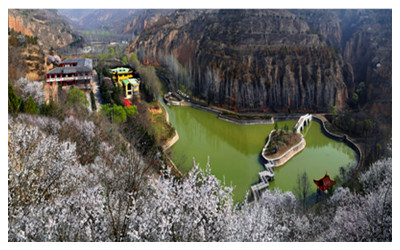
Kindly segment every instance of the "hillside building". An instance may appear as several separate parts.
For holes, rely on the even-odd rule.
[[[59,63],[58,67],[88,67],[92,69],[93,68],[92,63],[92,59],[83,58],[81,59],[67,59]]]
[[[140,79],[139,76],[132,68],[128,67],[118,67],[111,69],[111,70],[113,77],[114,82],[117,82],[124,90],[125,97],[129,98],[130,97],[134,94],[138,94],[139,92]]]
[[[137,78],[132,78],[130,79],[125,79],[121,81],[125,91],[125,96],[128,97],[132,96],[132,94],[135,94],[139,92],[139,87],[140,83]]]
[[[92,69],[93,71],[92,60],[88,59],[67,59],[63,61],[55,68],[46,73],[46,82],[51,86],[55,84],[63,86],[72,86],[77,87],[83,89],[92,89],[92,84],[93,76]]]
[[[121,81],[126,79],[133,78],[133,69],[126,67],[116,67],[118,68],[111,69],[111,70],[113,77],[114,82],[119,82],[117,83],[122,84],[122,82]]]

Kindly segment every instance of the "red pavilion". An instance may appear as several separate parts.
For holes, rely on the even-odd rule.
[[[328,174],[325,174],[325,176],[318,180],[313,180],[316,185],[320,191],[325,191],[331,187],[335,184],[335,182],[334,180],[330,178]]]

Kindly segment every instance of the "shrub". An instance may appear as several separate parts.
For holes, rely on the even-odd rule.
[[[125,107],[125,111],[127,116],[132,116],[136,114],[137,112],[137,106],[135,105],[130,106],[132,107]]]
[[[69,90],[67,94],[67,105],[72,106],[78,105],[88,106],[89,104],[88,100],[86,98],[85,93],[81,90],[73,88]]]
[[[123,107],[114,104],[113,107],[113,111],[112,109],[113,115],[113,121],[117,123],[122,123],[126,121],[127,120],[127,116],[125,111]]]

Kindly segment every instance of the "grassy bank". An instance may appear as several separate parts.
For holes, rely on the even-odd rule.
[[[166,111],[164,107],[157,101],[149,103],[148,104],[148,114],[151,121],[152,126],[156,134],[157,143],[158,142],[162,145],[164,144],[170,139],[174,136],[175,132],[173,127],[167,122],[166,117]]]

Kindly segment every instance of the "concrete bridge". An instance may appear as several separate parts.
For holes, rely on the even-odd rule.
[[[311,114],[308,114],[301,116],[296,124],[294,128],[296,132],[296,133],[300,133],[304,128],[304,126],[308,125],[311,121],[312,120],[312,116]]]

